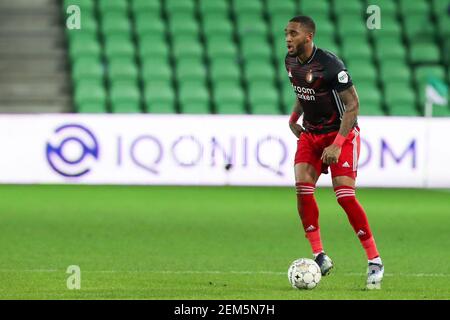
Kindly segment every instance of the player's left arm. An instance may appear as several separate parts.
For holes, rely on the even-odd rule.
[[[339,96],[345,107],[345,111],[342,118],[339,133],[337,133],[344,137],[347,137],[354,125],[356,121],[359,111],[359,101],[357,93],[355,87],[352,85],[351,87],[338,93]]]
[[[337,163],[341,152],[341,146],[352,129],[356,121],[359,110],[359,101],[357,93],[355,88],[352,84],[352,86],[338,93],[340,98],[343,103],[345,107],[345,111],[342,118],[340,128],[337,136],[334,142],[329,146],[324,149],[323,153],[321,158],[325,164]]]

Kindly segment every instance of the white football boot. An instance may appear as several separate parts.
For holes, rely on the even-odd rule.
[[[370,290],[375,289],[381,289],[381,283],[383,279],[384,271],[384,267],[382,264],[370,263],[368,264],[367,277],[367,283],[366,287]]]

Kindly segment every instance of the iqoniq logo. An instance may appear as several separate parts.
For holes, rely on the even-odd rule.
[[[66,177],[79,177],[85,175],[91,170],[91,165],[99,158],[99,148],[97,140],[91,131],[82,125],[76,124],[69,124],[58,127],[55,131],[55,134],[46,145],[46,156],[49,164],[54,171]]]

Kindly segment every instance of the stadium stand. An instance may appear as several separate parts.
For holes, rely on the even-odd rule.
[[[422,116],[425,102],[425,86],[431,77],[449,84],[450,12],[448,0],[379,0],[374,2],[381,8],[381,29],[368,30],[366,23],[368,2],[364,0],[328,0],[320,1],[298,0],[102,0],[62,0],[64,10],[71,4],[79,5],[83,11],[82,30],[67,30],[69,54],[76,112],[185,113],[252,114],[285,114],[290,112],[294,97],[284,67],[285,48],[284,27],[289,19],[298,14],[311,15],[317,24],[316,44],[335,53],[344,60],[352,76],[361,101],[361,115],[387,115]],[[435,107],[435,116],[450,116],[450,106]]]
[[[72,111],[70,74],[67,69],[67,55],[64,30],[61,22],[63,17],[61,11],[61,3],[54,0],[38,0],[34,1],[20,0],[1,0],[0,5],[0,17],[1,21],[0,36],[0,113],[59,113]],[[79,48],[78,43],[73,42],[73,48],[74,54]],[[96,50],[91,47],[85,50]]]

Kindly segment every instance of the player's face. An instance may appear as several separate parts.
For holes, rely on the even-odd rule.
[[[312,41],[312,34],[303,28],[302,28],[300,24],[296,22],[289,22],[285,30],[285,38],[289,56],[298,56],[304,53],[306,49],[308,43]]]

